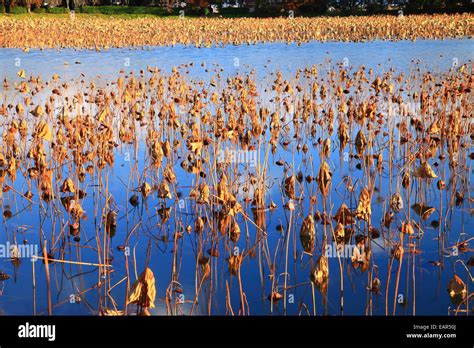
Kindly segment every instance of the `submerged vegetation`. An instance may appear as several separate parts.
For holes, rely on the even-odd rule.
[[[471,165],[474,134],[472,89],[474,85],[471,65],[463,64],[444,72],[423,70],[415,63],[408,71],[392,68],[381,74],[367,68],[322,64],[302,67],[290,75],[271,70],[265,77],[253,71],[228,75],[220,66],[196,66],[192,63],[173,68],[170,73],[151,66],[138,72],[121,71],[113,81],[100,80],[85,81],[83,76],[69,82],[56,73],[46,80],[19,69],[15,80],[4,80],[0,101],[1,129],[0,178],[4,224],[8,239],[21,243],[22,229],[8,229],[8,220],[27,211],[38,212],[28,222],[40,241],[48,290],[48,312],[52,312],[49,289],[51,274],[75,265],[98,268],[98,281],[89,289],[74,292],[83,300],[90,291],[99,294],[97,304],[86,304],[92,313],[107,315],[148,314],[157,305],[167,314],[251,314],[256,301],[262,301],[270,313],[280,310],[286,313],[291,291],[309,289],[310,294],[299,299],[297,312],[317,315],[320,295],[324,313],[344,313],[344,296],[350,293],[354,275],[365,286],[365,311],[357,314],[372,314],[378,302],[386,315],[396,314],[401,302],[409,308],[409,313],[416,314],[417,284],[426,240],[437,239],[437,258],[429,261],[438,269],[452,268],[454,276],[444,287],[454,306],[446,311],[469,314],[472,260],[467,261],[472,226]],[[20,46],[51,45],[56,44],[85,46],[105,44],[101,36],[49,36],[55,41],[43,41],[40,22],[33,42],[25,31],[2,39],[5,47],[16,41]],[[235,40],[296,39],[310,30],[278,31],[280,37],[253,28],[232,36]],[[442,32],[461,35],[469,16],[458,16]],[[332,278],[340,291],[340,305],[329,309],[328,288]],[[112,35],[113,45],[145,44],[139,38]],[[378,35],[368,27],[353,32],[349,39],[374,38]],[[221,157],[222,153],[254,152],[255,163],[238,160],[234,155]],[[144,265],[136,261],[136,247],[143,239],[147,245]],[[326,32],[324,39],[349,31],[350,24]],[[452,230],[454,216],[463,216],[468,213],[461,230]],[[270,25],[309,25],[313,22],[279,20]],[[209,79],[192,78],[189,71],[200,68],[209,75]],[[262,298],[252,298],[246,289],[261,285]],[[399,301],[401,278],[406,276],[404,293],[411,302]],[[205,30],[216,30],[225,24],[204,21]],[[440,35],[428,23],[418,34]],[[125,192],[123,202],[113,195],[113,184]],[[243,276],[251,263],[257,269],[250,278]],[[115,178],[122,162],[127,178]],[[33,288],[41,267],[33,265]],[[171,44],[170,36],[160,35],[160,44]],[[188,43],[197,43],[196,34],[189,32]],[[4,28],[21,22],[1,20]],[[171,26],[189,22],[155,22]],[[349,257],[338,252],[352,246]],[[34,295],[34,314],[41,300]],[[171,263],[164,263],[163,258],[171,252]],[[8,289],[9,275],[1,274]],[[225,307],[218,308],[219,299],[225,299]],[[386,274],[378,270],[382,264],[386,265]],[[443,17],[436,17],[435,23],[444,23]],[[182,261],[191,256],[192,266]],[[222,31],[219,40],[228,41]],[[408,29],[403,35],[416,35]],[[329,255],[328,247],[337,250]]]
[[[226,19],[216,18],[186,18],[181,19],[143,18],[127,19],[90,16],[79,15],[49,18],[32,16],[10,17],[0,15],[0,47],[21,48],[27,50],[31,48],[66,48],[105,49],[111,47],[173,46],[179,44],[203,47],[229,45],[252,44],[263,42],[294,42],[301,44],[312,40],[321,41],[343,41],[404,40],[457,38],[472,36],[472,14],[438,15],[413,15],[401,17],[387,15],[362,17],[274,18],[261,19],[253,18]]]

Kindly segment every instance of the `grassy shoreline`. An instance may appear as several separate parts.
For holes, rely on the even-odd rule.
[[[78,6],[75,10],[76,15],[105,16],[103,17],[111,16],[123,18],[159,17],[161,18],[178,17],[181,10],[175,8],[170,11],[160,7],[136,6]],[[220,9],[219,14],[211,14],[203,8],[195,7],[189,7],[183,10],[186,17],[230,18],[272,18],[284,16],[288,16],[288,11],[281,7],[276,7],[257,9],[256,12],[250,13],[248,9],[242,8],[236,9],[232,8]],[[325,16],[332,17],[365,16],[384,15],[397,15],[400,8],[394,8],[388,9],[380,8],[368,10],[359,9],[349,10],[336,10],[332,12],[324,11],[317,11],[295,10],[295,16],[302,17],[323,17]],[[11,9],[11,13],[3,13],[3,9],[0,4],[0,15],[17,17],[15,16],[33,15],[31,16],[42,15],[49,17],[52,15],[61,17],[69,14],[69,10],[65,7],[41,8],[33,8],[29,14],[26,7],[15,6]],[[423,15],[473,13],[474,9],[470,8],[416,9],[414,8],[403,8],[403,12],[407,15]]]

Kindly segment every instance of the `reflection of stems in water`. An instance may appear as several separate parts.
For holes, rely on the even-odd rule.
[[[288,257],[289,243],[289,239],[291,234],[291,230],[292,220],[293,210],[290,209],[290,215],[289,219],[288,230],[285,237],[286,241],[285,263],[285,268],[284,289],[284,301],[283,305],[284,309],[284,314],[286,315],[287,292],[287,287],[288,267]]]
[[[48,241],[44,240],[43,249],[44,258],[47,287],[47,297],[48,311],[48,315],[52,316],[51,298],[50,279],[49,266],[47,249],[46,248],[47,242]]]
[[[36,284],[35,267],[35,260],[32,260],[32,277],[33,295],[33,315],[36,316]]]
[[[393,315],[397,314],[396,313],[396,304],[398,291],[400,275],[403,261],[403,253],[402,253],[398,264],[398,268],[396,281],[394,297],[393,306]],[[404,233],[400,233],[400,238],[399,245],[403,248],[404,237]]]
[[[270,314],[274,314],[273,313],[274,296],[273,295],[275,291],[275,284],[276,276],[275,278],[276,270],[276,258],[278,251],[281,239],[278,239],[278,241],[275,250],[273,259],[273,263],[268,266],[270,266],[270,270],[272,277],[271,295],[270,298]]]

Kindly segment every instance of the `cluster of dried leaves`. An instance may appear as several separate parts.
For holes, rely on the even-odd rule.
[[[254,237],[256,244],[265,239],[268,221],[267,214],[284,207],[295,214],[304,253],[314,256],[319,233],[325,231],[339,246],[355,241],[367,249],[364,257],[353,264],[366,272],[371,263],[370,242],[385,233],[384,239],[394,230],[411,237],[421,228],[406,211],[410,208],[425,221],[437,210],[424,199],[410,206],[409,193],[412,189],[422,190],[437,179],[437,190],[455,192],[456,201],[463,199],[465,181],[455,179],[466,172],[466,155],[474,137],[472,118],[472,90],[474,83],[470,67],[463,65],[444,74],[417,71],[412,73],[388,71],[380,76],[362,66],[351,70],[341,65],[328,71],[316,65],[298,70],[295,76],[284,78],[282,72],[274,72],[270,85],[258,86],[254,72],[224,77],[219,67],[214,68],[209,81],[195,81],[187,76],[192,64],[174,68],[169,73],[150,67],[138,73],[121,72],[115,81],[99,86],[79,82],[80,88],[72,88],[56,74],[46,81],[20,70],[16,81],[4,81],[0,104],[2,143],[0,154],[0,184],[4,195],[18,195],[28,202],[60,203],[67,218],[70,234],[77,238],[80,232],[89,181],[104,173],[111,174],[119,148],[145,145],[144,168],[131,192],[129,204],[134,207],[154,200],[161,204],[157,212],[161,224],[175,224],[174,243],[182,237],[184,232],[198,236],[196,255],[202,281],[210,275],[213,258],[219,257],[219,244],[226,243],[228,273],[238,275],[245,258],[255,256],[255,245],[246,254],[233,254],[231,246]],[[338,168],[331,159],[336,151],[341,155],[349,150],[351,162],[364,172],[357,186],[347,177],[342,202],[334,213],[327,204],[341,184],[332,179]],[[284,167],[281,188],[287,203],[279,205],[271,199],[267,186],[273,159],[285,151],[298,155],[307,166],[290,165],[280,158],[274,165]],[[394,164],[386,157],[389,147],[398,151],[398,165],[393,176],[398,184],[393,196],[383,198],[383,205],[375,205],[376,178]],[[153,272],[147,268],[132,288],[128,301],[145,309],[153,307],[155,292]],[[267,152],[269,157],[258,156],[256,167],[217,160],[218,150],[229,147],[240,150]],[[190,183],[191,219],[178,219],[171,213],[177,206],[183,177]],[[330,275],[327,256],[318,257],[310,273],[311,280],[323,293]],[[117,228],[116,212],[109,208],[102,216],[103,229],[113,237]],[[394,257],[400,260],[404,254],[403,241],[392,244]],[[373,221],[374,210],[383,207],[385,213],[382,221]],[[18,173],[26,183],[28,189],[22,193],[16,184]],[[444,162],[450,167],[450,177],[436,169]],[[257,231],[256,236],[249,234],[249,225]],[[265,104],[260,97],[261,87],[265,92]],[[273,277],[275,265],[268,261]]]
[[[472,14],[440,15],[412,15],[401,18],[394,16],[378,16],[295,18],[270,18],[266,19],[248,18],[228,19],[206,18],[165,19],[153,18],[144,18],[126,19],[99,17],[77,14],[74,20],[63,17],[0,17],[0,43],[0,47],[33,48],[78,48],[99,49],[111,47],[146,46],[166,46],[180,44],[207,47],[214,45],[247,44],[262,42],[292,42],[303,43],[312,40],[323,41],[366,41],[378,39],[387,40],[403,40],[453,38],[458,38],[472,35]]]

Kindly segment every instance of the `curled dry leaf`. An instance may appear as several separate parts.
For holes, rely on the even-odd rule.
[[[10,279],[11,277],[11,276],[2,271],[0,271],[0,281],[4,281]]]
[[[219,202],[227,202],[230,198],[231,195],[228,190],[228,183],[227,176],[223,173],[219,181],[217,189],[217,196],[219,200]]]
[[[49,126],[45,120],[42,120],[38,125],[35,130],[35,136],[39,138],[43,139],[47,141],[52,141],[52,137],[51,130]]]
[[[399,192],[397,192],[393,194],[390,201],[392,210],[397,213],[401,211],[403,208],[403,200]]]
[[[190,197],[191,197],[195,198],[197,203],[200,204],[209,204],[210,202],[210,190],[208,185],[204,183],[202,184],[201,184],[190,193]]]
[[[158,197],[164,199],[168,198],[171,199],[172,197],[171,191],[169,186],[167,182],[163,181],[158,187],[157,193]]]
[[[333,218],[336,222],[340,223],[343,225],[350,225],[354,223],[355,222],[353,214],[349,209],[345,203],[342,203],[340,207],[336,213]]]
[[[231,255],[228,260],[228,262],[229,272],[233,275],[237,275],[239,269],[242,261],[242,254],[238,254],[240,255]]]
[[[416,170],[413,175],[415,177],[425,179],[437,178],[438,177],[435,173],[431,167],[428,162],[424,161]]]
[[[74,182],[69,178],[70,177],[66,178],[60,188],[60,191],[64,193],[64,192],[75,193],[76,189],[75,188]]]
[[[397,244],[392,251],[393,256],[399,261],[403,257],[404,251],[404,249],[402,245],[401,244]]]
[[[236,221],[232,221],[230,232],[229,236],[231,241],[235,243],[239,240],[241,232],[238,224]]]
[[[198,217],[195,222],[194,229],[195,233],[200,234],[203,232],[205,223],[202,217]]]
[[[466,297],[467,293],[467,289],[466,285],[460,277],[456,275],[454,275],[449,282],[447,288],[447,290],[451,299],[454,304],[459,305]]]
[[[380,290],[381,283],[380,279],[376,277],[372,281],[371,287],[371,291],[375,293],[376,294],[378,294]]]
[[[411,179],[409,174],[406,172],[405,172],[402,177],[402,185],[404,189],[405,187],[405,189],[409,187],[411,183]]]
[[[338,130],[338,135],[340,143],[340,147],[341,151],[346,147],[349,142],[350,138],[349,132],[348,131],[347,126],[345,122],[340,122]]]
[[[144,182],[141,186],[140,190],[144,198],[147,198],[151,192],[152,190],[151,186],[146,182]]]
[[[367,140],[365,135],[362,131],[360,129],[356,136],[355,143],[356,149],[358,154],[361,155],[363,154],[367,145]]]
[[[40,117],[44,115],[44,111],[41,105],[37,105],[30,113],[35,117]]]
[[[317,285],[320,285],[327,282],[329,277],[329,273],[328,260],[326,256],[323,255],[319,257],[319,258],[314,265],[311,270],[310,277],[311,281]]]
[[[411,223],[409,222],[402,222],[402,227],[401,225],[400,232],[401,232],[405,234],[412,235],[415,233],[414,229]]]
[[[315,226],[314,219],[312,214],[309,214],[304,220],[300,230],[300,240],[302,245],[305,252],[311,254],[314,248],[315,232]]]
[[[111,211],[108,212],[106,218],[106,231],[109,236],[114,236],[116,232],[117,223],[116,222],[116,212],[111,210]]]
[[[296,179],[295,175],[293,175],[285,179],[284,184],[284,191],[287,197],[288,197],[291,199],[296,199],[295,189]]]
[[[416,204],[412,205],[412,208],[416,214],[420,216],[423,220],[427,220],[436,210],[436,208],[428,206],[423,203],[414,203]]]
[[[268,300],[275,302],[277,302],[283,298],[283,295],[282,295],[276,291],[274,291],[268,296]]]
[[[155,279],[154,275],[151,269],[147,267],[141,274],[135,282],[131,288],[129,296],[127,300],[127,305],[132,303],[137,305],[143,308],[154,308],[155,296],[156,296]]]
[[[320,167],[319,170],[316,180],[321,193],[323,196],[327,196],[329,192],[329,187],[331,183],[332,177],[332,173],[329,166],[327,162],[323,162]]]
[[[342,223],[338,223],[334,231],[334,236],[337,244],[345,243],[345,239],[346,234],[344,226]]]
[[[124,311],[120,310],[111,309],[109,308],[104,308],[106,309],[102,309],[99,313],[100,316],[122,316],[124,315]]]
[[[371,197],[369,191],[364,187],[359,197],[359,201],[358,206],[356,211],[356,215],[358,219],[361,219],[366,221],[370,221],[371,216],[372,212],[371,207]]]

